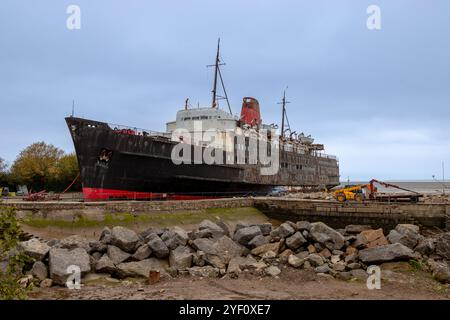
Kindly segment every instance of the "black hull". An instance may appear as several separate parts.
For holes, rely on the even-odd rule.
[[[72,136],[80,169],[83,192],[86,200],[96,200],[116,198],[126,198],[143,199],[164,197],[168,194],[175,194],[196,197],[245,195],[246,194],[265,194],[278,185],[329,186],[339,185],[339,178],[338,174],[325,181],[327,177],[312,176],[303,183],[288,183],[293,180],[286,171],[281,169],[277,177],[258,177],[251,165],[238,165],[174,164],[171,159],[171,150],[176,143],[162,137],[128,134],[115,131],[105,123],[70,117],[66,121]],[[338,168],[336,160],[330,159],[320,159],[321,162],[328,161],[331,169]],[[316,172],[321,172],[321,168],[317,168]]]

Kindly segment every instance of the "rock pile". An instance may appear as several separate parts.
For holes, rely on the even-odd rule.
[[[148,277],[150,272],[157,270],[163,275],[174,277],[181,275],[188,275],[202,277],[215,277],[227,275],[231,277],[238,277],[241,272],[246,271],[276,277],[287,267],[310,269],[323,276],[342,279],[361,278],[367,277],[366,268],[370,265],[393,261],[416,259],[426,261],[435,278],[442,282],[450,282],[450,232],[444,233],[434,238],[426,238],[421,235],[418,225],[400,224],[385,237],[382,229],[373,230],[370,226],[350,225],[343,229],[334,229],[321,222],[310,223],[306,221],[291,222],[287,221],[276,227],[269,223],[257,224],[237,224],[233,229],[222,221],[213,222],[205,219],[199,224],[197,229],[188,232],[179,227],[162,229],[152,228],[139,233],[121,226],[117,226],[111,229],[105,227],[98,241],[89,241],[77,235],[60,240],[51,240],[46,243],[33,239],[19,243],[19,249],[35,260],[27,272],[40,282],[41,286],[64,285],[70,275],[67,271],[69,266],[74,265],[79,266],[82,277],[88,273],[106,273],[119,279],[129,277]]]

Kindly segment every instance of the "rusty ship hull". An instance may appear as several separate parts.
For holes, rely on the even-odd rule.
[[[339,166],[336,158],[302,154],[280,150],[280,168],[277,174],[268,176],[260,176],[258,165],[248,164],[219,165],[215,164],[174,164],[171,158],[172,148],[178,143],[160,135],[140,135],[133,132],[116,130],[107,123],[74,117],[67,117],[66,121],[73,140],[79,166],[84,199],[87,201],[98,200],[127,199],[191,199],[245,195],[258,195],[267,194],[276,186],[323,187],[332,187],[339,184]],[[202,148],[193,144],[192,148]]]

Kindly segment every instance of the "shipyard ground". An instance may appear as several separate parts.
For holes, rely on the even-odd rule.
[[[285,300],[296,299],[411,299],[428,299],[435,300],[450,299],[450,288],[432,279],[429,273],[413,269],[408,263],[401,262],[382,265],[382,280],[381,289],[368,290],[365,280],[347,281],[318,276],[311,270],[302,270],[286,267],[278,278],[262,277],[253,274],[243,273],[236,279],[231,279],[227,277],[221,279],[201,278],[195,278],[188,276],[182,276],[171,279],[162,279],[159,283],[152,285],[147,284],[145,280],[127,280],[121,281],[107,277],[96,277],[89,281],[78,290],[70,290],[64,287],[36,288],[30,295],[30,299],[101,299],[118,299],[122,300],[131,299],[135,300],[150,299],[163,300],[172,299],[219,299],[223,300],[244,299],[281,299]]]
[[[219,218],[232,225],[240,222],[261,223],[267,221],[277,224],[277,217],[268,217],[267,213],[282,213],[279,221],[304,219],[309,220],[317,214],[317,219],[333,225],[340,219],[349,219],[356,222],[380,225],[393,225],[410,221],[422,225],[428,223],[430,231],[435,229],[448,230],[448,215],[450,211],[450,202],[440,199],[418,204],[340,204],[332,200],[316,199],[268,198],[237,198],[195,201],[183,201],[143,202],[135,201],[92,203],[68,202],[34,202],[14,201],[20,217],[24,219],[22,226],[26,232],[43,239],[60,239],[76,233],[90,239],[96,239],[104,226],[123,225],[134,230],[139,231],[151,226],[169,226],[178,225],[187,230],[204,219]],[[180,276],[173,278],[164,277],[157,284],[149,285],[144,279],[130,279],[120,280],[94,274],[85,279],[80,290],[70,290],[64,287],[36,288],[29,295],[31,299],[224,299],[404,299],[450,299],[450,287],[439,283],[431,277],[430,273],[403,262],[381,265],[382,275],[382,285],[380,290],[368,290],[365,279],[349,281],[320,276],[311,270],[297,269],[281,266],[283,272],[276,278],[245,272],[235,279],[226,276],[222,278],[199,278],[188,276]]]

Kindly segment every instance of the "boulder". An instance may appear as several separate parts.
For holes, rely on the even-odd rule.
[[[330,271],[330,269],[328,265],[327,264],[323,264],[323,265],[318,266],[313,270],[317,273],[329,273]]]
[[[111,234],[111,244],[112,244],[126,252],[133,253],[138,245],[140,239],[136,232],[121,226],[117,226],[112,229]]]
[[[346,264],[342,261],[340,261],[332,265],[333,270],[340,272],[342,272],[346,270]]]
[[[366,271],[361,269],[353,269],[355,270],[351,270],[350,273],[352,277],[360,280],[366,280],[368,277],[368,275]]]
[[[103,255],[103,254],[99,252],[95,252],[91,254],[91,257],[96,261],[98,261]]]
[[[174,268],[178,270],[183,270],[187,269],[191,267],[193,258],[193,254],[192,250],[188,247],[184,246],[178,246],[176,249],[171,251],[169,257],[169,264],[171,268]]]
[[[106,273],[111,274],[115,273],[116,269],[116,268],[113,262],[108,256],[109,255],[105,254],[96,262],[95,267],[95,271],[98,273]]]
[[[391,230],[388,236],[389,243],[401,243],[409,248],[414,249],[415,247],[423,237],[419,233],[419,227],[414,225],[408,224],[400,224],[396,226],[395,230]]]
[[[316,222],[311,224],[311,227],[309,235],[315,241],[326,246],[330,250],[338,249],[338,250],[342,248],[345,244],[345,240],[343,236],[338,232],[321,222]]]
[[[193,265],[202,267],[203,266],[206,264],[206,256],[204,252],[202,251],[198,251],[193,254]]]
[[[361,267],[361,265],[359,263],[353,262],[354,263],[350,263],[346,266],[349,270],[360,269]]]
[[[47,278],[47,279],[42,280],[39,285],[40,288],[50,288],[53,284],[53,283],[52,279]]]
[[[194,238],[217,238],[222,236],[226,234],[226,230],[222,227],[215,223],[209,220],[203,220],[199,225],[199,226],[198,230],[194,231],[193,236],[194,234]]]
[[[305,231],[305,230],[309,232],[311,228],[311,223],[307,221],[298,221],[296,224],[297,230],[301,231]]]
[[[116,273],[119,278],[134,277],[143,277],[148,278],[151,270],[157,270],[161,273],[166,273],[166,269],[168,268],[168,264],[166,260],[162,260],[155,258],[151,258],[140,261],[132,262],[127,262],[117,265],[117,271]]]
[[[250,248],[254,248],[265,244],[269,243],[269,241],[266,237],[261,234],[262,235],[258,235],[251,240],[248,244]]]
[[[236,274],[240,273],[241,271],[245,269],[256,268],[258,262],[250,255],[246,257],[239,256],[233,257],[228,264],[227,273]]]
[[[255,248],[251,250],[251,253],[254,255],[262,257],[266,252],[271,251],[276,252],[274,253],[278,254],[281,247],[281,242],[276,242],[272,243],[269,243]]]
[[[165,243],[164,242],[158,235],[154,234],[151,234],[145,239],[148,240],[148,245],[152,251],[154,255],[158,258],[166,258],[169,254],[169,250]]]
[[[347,256],[353,254],[357,254],[358,252],[358,251],[355,247],[351,246],[349,246],[346,248],[345,255]]]
[[[314,245],[310,244],[307,246],[307,249],[309,253],[316,253],[317,251]]]
[[[208,229],[216,231],[222,233],[224,233],[224,231],[220,226],[213,222],[209,220],[205,219],[200,223],[198,228],[199,230]]]
[[[450,260],[450,232],[446,232],[446,233],[440,235],[436,240],[436,246],[435,244],[436,250],[436,254],[448,260]]]
[[[172,250],[179,246],[184,246],[186,245],[189,238],[188,233],[183,229],[179,227],[175,227],[171,230],[165,231],[161,236],[161,240],[163,240],[168,248]]]
[[[89,242],[89,244],[91,253],[95,252],[104,253],[106,252],[107,248],[107,244],[103,243],[100,241],[93,241]]]
[[[270,266],[265,269],[265,273],[270,276],[274,277],[278,276],[281,272],[281,271],[278,267],[274,266]]]
[[[319,266],[323,265],[324,263],[323,258],[319,255],[314,253],[309,255],[308,255],[306,259],[310,262],[311,265],[316,267]]]
[[[140,246],[132,256],[133,259],[141,261],[139,260],[142,260],[147,259],[152,253],[152,251],[148,244],[144,244]]]
[[[91,248],[89,240],[79,235],[74,235],[61,239],[59,243],[59,247],[62,248],[71,250],[77,248],[83,248],[87,253],[91,253]]]
[[[234,235],[233,239],[240,244],[244,245],[248,245],[251,240],[255,237],[259,235],[262,235],[260,228],[257,226],[250,226],[252,227],[247,227],[239,229]]]
[[[415,246],[415,251],[420,253],[420,254],[428,256],[432,254],[435,250],[435,240],[431,238],[422,238],[418,243],[416,247]]]
[[[214,245],[214,241],[210,240],[212,239],[204,238],[200,238],[192,241],[192,247],[197,250],[202,251],[206,254],[212,254],[216,255],[219,254]]]
[[[331,258],[332,255],[329,249],[326,248],[319,252],[319,253],[321,256],[327,259]]]
[[[288,258],[288,264],[293,267],[295,268],[299,268],[304,264],[305,260],[306,259],[301,259],[295,255],[290,255]]]
[[[395,243],[397,244],[392,244],[375,247],[366,249],[359,251],[359,257],[361,261],[367,264],[384,262],[402,260],[407,260],[413,258],[413,251],[409,248],[399,243]]]
[[[307,251],[302,251],[300,253],[299,251],[296,255],[298,258],[302,259],[306,259],[309,255],[310,253]]]
[[[351,254],[350,254],[346,256],[345,255],[344,261],[347,263],[357,262],[358,260],[358,253],[353,253]]]
[[[348,234],[358,234],[362,232],[367,230],[371,230],[371,226],[367,225],[347,225],[345,228],[345,232]]]
[[[380,227],[379,229],[373,230],[371,229],[362,231],[359,235],[358,233],[357,238],[354,244],[355,247],[368,248],[389,244],[389,243],[385,237],[382,229]]]
[[[45,264],[41,261],[36,261],[33,265],[30,271],[30,274],[34,277],[41,281],[47,278],[48,274],[48,270]]]
[[[273,251],[269,250],[260,257],[264,260],[271,260],[275,258],[276,258],[277,254]]]
[[[39,261],[43,260],[46,256],[50,249],[50,247],[46,243],[42,242],[35,238],[33,238],[27,241],[19,242],[18,247],[19,251],[20,251],[26,255],[38,261]]]
[[[220,269],[212,267],[213,266],[206,266],[202,267],[196,266],[195,267],[189,268],[188,271],[191,276],[199,277],[203,277],[203,278],[208,277],[215,278],[213,277],[218,277],[220,273]]]
[[[218,253],[219,256],[221,256],[225,263],[228,263],[231,258],[234,257],[244,255],[247,251],[248,253],[248,249],[240,245],[235,242],[230,238],[227,236],[223,236],[217,240],[213,245],[214,250]]]
[[[295,250],[302,246],[303,244],[307,243],[307,240],[303,237],[301,233],[297,231],[292,235],[287,238],[286,239],[286,245],[291,249]]]
[[[111,232],[110,228],[106,227],[104,227],[100,235],[99,240],[100,241],[106,244],[109,244],[109,242],[108,242],[111,238]]]
[[[49,240],[46,242],[48,246],[52,247],[55,246],[59,245],[60,241],[61,240],[56,239],[53,239]]]
[[[224,233],[224,235],[228,236],[229,238],[230,234],[230,228],[224,221],[220,220],[219,220],[215,223],[220,227],[221,227]]]
[[[203,259],[209,264],[220,269],[224,269],[232,257],[239,256],[244,253],[247,249],[243,247],[236,243],[227,236],[223,236],[214,242],[210,239],[204,238],[196,239],[192,242],[192,246],[197,250],[202,251],[204,255]]]
[[[429,259],[428,263],[432,272],[433,277],[438,281],[442,283],[450,283],[450,268],[449,264],[444,261],[440,261],[440,262]]]
[[[287,222],[283,223],[277,228],[273,230],[270,234],[273,237],[285,238],[290,236],[290,235],[294,234],[296,230]]]
[[[420,230],[419,226],[412,224],[398,224],[395,229],[397,231],[402,234],[404,234],[408,232],[412,232],[418,234]]]
[[[260,229],[263,236],[267,236],[270,235],[270,234],[272,230],[272,224],[270,223],[263,223],[258,225]]]
[[[278,257],[281,263],[288,263],[288,260],[289,256],[294,254],[294,253],[291,249],[287,249],[285,250],[281,253],[280,253]]]
[[[331,263],[334,264],[340,261],[341,260],[339,255],[332,255],[330,259]]]
[[[130,258],[132,256],[128,253],[123,251],[117,247],[116,247],[112,245],[108,245],[107,250],[107,255],[111,260],[114,264],[118,264],[123,262]]]
[[[157,234],[155,235],[160,236],[168,229],[154,228],[153,227],[148,229],[147,229],[140,233],[139,234],[140,237],[144,239],[145,239],[152,234]]]
[[[89,256],[85,249],[81,248],[76,248],[72,250],[65,249],[61,248],[51,248],[49,252],[49,263],[50,277],[53,281],[53,283],[60,285],[65,285],[66,282],[71,273],[68,273],[68,267],[74,265],[79,267],[81,272],[81,277],[88,273],[91,269]]]

